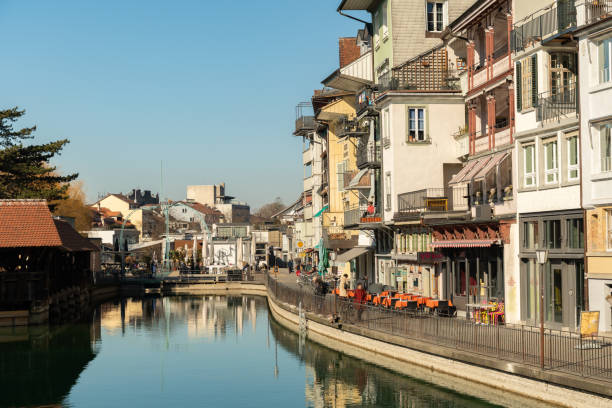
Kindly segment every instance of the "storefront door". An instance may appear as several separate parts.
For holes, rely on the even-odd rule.
[[[452,287],[453,303],[459,310],[465,310],[465,307],[468,302],[468,296],[467,277],[468,263],[465,258],[459,258],[451,262],[452,272]]]
[[[563,267],[562,263],[557,261],[547,263],[545,273],[545,307],[544,311],[545,315],[545,322],[552,326],[562,326],[564,321],[563,316],[564,297],[565,297],[563,273]]]
[[[571,260],[553,259],[544,265],[544,321],[547,327],[556,328],[568,327],[574,329],[578,326],[583,300],[583,286],[584,273],[582,260]],[[522,319],[533,325],[539,324],[540,318],[540,266],[532,259],[523,259],[521,269],[522,305]]]

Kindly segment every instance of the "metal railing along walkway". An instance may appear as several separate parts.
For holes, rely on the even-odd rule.
[[[538,326],[482,325],[460,318],[443,317],[421,312],[414,313],[365,304],[359,305],[350,300],[345,300],[330,294],[323,296],[316,295],[310,288],[293,287],[282,283],[268,275],[266,281],[269,294],[279,301],[301,308],[305,311],[327,317],[335,314],[340,317],[340,321],[371,330],[459,350],[476,355],[491,357],[497,360],[523,364],[536,367],[540,366],[540,334]],[[583,338],[578,334],[549,329],[545,329],[544,370],[551,370],[606,381],[612,382],[612,338],[601,336]]]

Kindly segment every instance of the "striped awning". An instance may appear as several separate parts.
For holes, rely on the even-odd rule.
[[[489,157],[481,159],[473,160],[469,162],[462,168],[460,172],[453,176],[449,182],[449,185],[458,184],[464,182],[470,182],[473,176],[485,165],[489,159]]]
[[[498,242],[498,239],[479,239],[475,240],[445,240],[435,241],[430,244],[436,248],[460,248],[483,247],[489,247]]]
[[[484,179],[493,169],[494,171],[495,166],[502,162],[504,159],[510,156],[510,153],[502,152],[503,153],[498,153],[492,157],[484,167],[482,167],[480,171],[474,176],[474,180],[476,181]]]

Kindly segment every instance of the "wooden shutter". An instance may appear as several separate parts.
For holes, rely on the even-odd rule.
[[[531,64],[532,86],[531,94],[532,100],[532,107],[536,107],[537,105],[538,93],[538,77],[537,72],[538,74],[537,63],[537,54],[533,54],[531,58]]]
[[[516,79],[515,83],[516,97],[516,101],[517,111],[521,111],[522,109],[522,81],[521,64],[520,62],[516,62]]]

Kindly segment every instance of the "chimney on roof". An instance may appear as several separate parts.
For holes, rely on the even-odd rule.
[[[357,44],[357,37],[344,37],[339,39],[339,56],[340,68],[342,68],[359,58],[361,53],[361,49]]]

